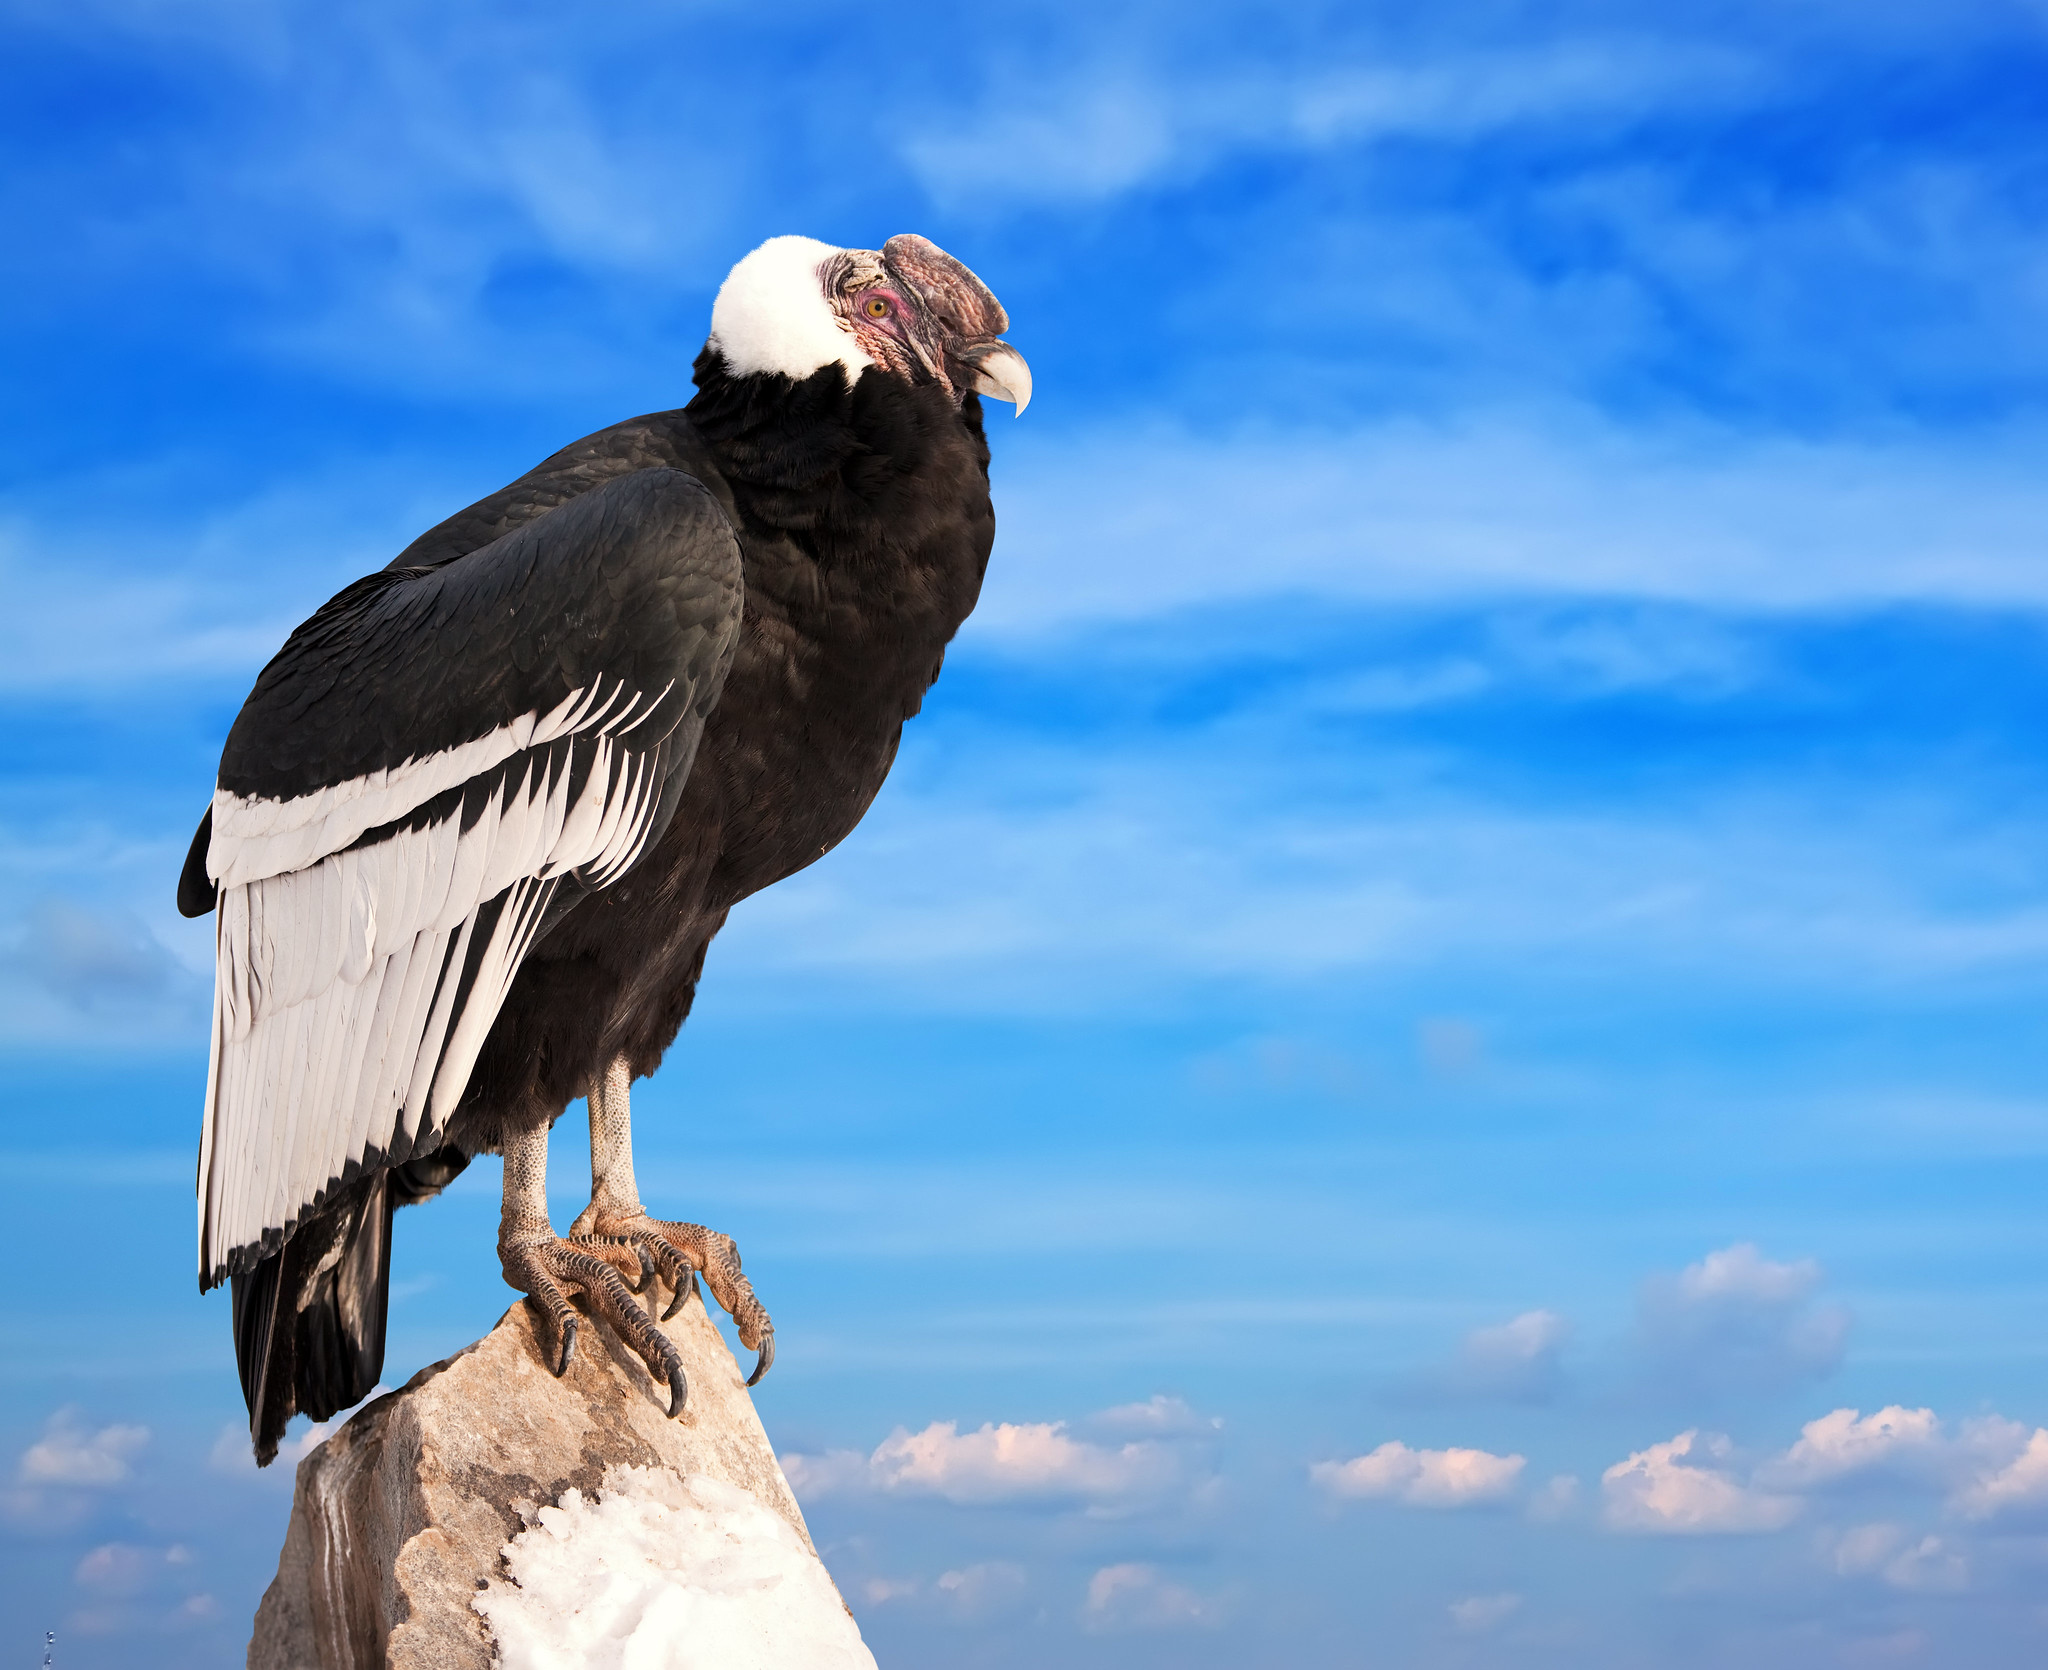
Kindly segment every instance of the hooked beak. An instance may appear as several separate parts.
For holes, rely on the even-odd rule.
[[[896,281],[920,299],[923,330],[912,334],[912,347],[927,369],[961,391],[968,389],[1013,403],[1019,415],[1031,399],[1032,376],[1020,353],[999,339],[1009,324],[1006,313],[986,285],[964,265],[927,240],[911,233],[890,237],[881,251],[884,263]]]
[[[969,373],[961,381],[975,392],[1012,403],[1017,416],[1021,416],[1032,396],[1032,376],[1028,365],[1018,351],[1006,342],[997,340],[971,345],[956,351],[956,357]]]

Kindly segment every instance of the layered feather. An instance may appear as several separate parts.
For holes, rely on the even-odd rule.
[[[460,1098],[493,1019],[561,887],[601,888],[633,865],[653,833],[664,790],[680,713],[671,709],[661,735],[643,723],[663,696],[598,679],[545,714],[530,714],[466,745],[284,802],[217,793],[209,868],[221,883],[212,1051],[200,1164],[201,1281],[210,1286],[276,1248],[303,1217],[369,1164],[395,1163],[436,1142]]]

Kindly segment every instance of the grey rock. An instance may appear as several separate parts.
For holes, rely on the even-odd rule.
[[[299,1464],[291,1519],[276,1578],[260,1603],[247,1662],[251,1670],[487,1670],[494,1653],[485,1623],[470,1603],[482,1587],[505,1572],[500,1552],[538,1507],[556,1502],[571,1486],[592,1497],[608,1464],[671,1468],[685,1477],[702,1473],[738,1486],[787,1521],[810,1549],[809,1534],[729,1350],[696,1296],[664,1327],[680,1352],[690,1388],[685,1411],[671,1421],[666,1392],[604,1326],[585,1319],[569,1373],[557,1381],[545,1365],[536,1312],[528,1300],[513,1306],[486,1337],[363,1408]]]

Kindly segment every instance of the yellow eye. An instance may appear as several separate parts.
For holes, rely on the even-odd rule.
[[[888,301],[880,297],[873,297],[865,305],[865,310],[869,317],[876,319],[886,318],[890,313],[891,309]]]

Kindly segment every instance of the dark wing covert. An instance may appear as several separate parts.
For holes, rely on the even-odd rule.
[[[743,592],[738,546],[727,517],[696,477],[656,467],[617,477],[438,567],[386,569],[347,588],[298,629],[260,677],[228,738],[204,841],[206,873],[219,898],[213,1041],[199,1177],[201,1285],[250,1269],[328,1197],[364,1171],[437,1146],[524,953],[569,901],[619,878],[659,837],[674,807],[737,643]]]

